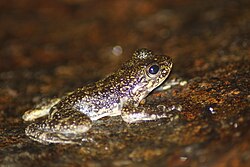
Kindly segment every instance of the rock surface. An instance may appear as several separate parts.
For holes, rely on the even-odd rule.
[[[0,4],[1,13],[0,26],[0,42],[0,162],[1,166],[173,166],[177,167],[188,166],[218,166],[222,167],[231,166],[248,166],[250,162],[250,58],[250,9],[250,4],[248,0],[232,1],[223,0],[215,1],[148,1],[58,1],[40,0],[8,1],[2,0]],[[24,133],[24,128],[28,125],[21,118],[23,113],[44,99],[61,95],[85,84],[96,81],[116,69],[121,63],[129,58],[134,50],[143,47],[147,47],[158,53],[168,54],[174,61],[174,69],[169,79],[176,77],[186,80],[187,84],[183,86],[177,85],[166,91],[154,92],[145,101],[155,106],[160,104],[167,105],[171,104],[183,106],[181,111],[172,113],[173,119],[163,119],[156,121],[144,122],[133,124],[126,124],[120,117],[104,118],[98,121],[86,135],[86,141],[81,145],[42,145],[27,138]]]

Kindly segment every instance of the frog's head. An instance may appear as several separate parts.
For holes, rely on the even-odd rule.
[[[133,85],[130,90],[131,98],[132,96],[134,101],[140,101],[146,96],[154,89],[160,85],[168,76],[172,68],[172,61],[170,57],[163,55],[157,55],[153,54],[153,52],[147,49],[140,49],[136,51],[135,52],[131,60],[126,64],[125,65],[126,70],[127,68],[127,72],[126,74],[131,80],[129,81],[133,83]]]

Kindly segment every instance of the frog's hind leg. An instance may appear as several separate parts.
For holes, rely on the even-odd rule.
[[[175,106],[167,107],[163,105],[152,106],[150,105],[143,105],[136,107],[135,107],[132,105],[128,105],[123,108],[121,114],[123,120],[128,123],[134,123],[144,121],[152,120],[156,120],[161,118],[165,118],[171,120],[172,120],[178,117],[178,111],[182,110],[181,109],[181,106]]]
[[[25,130],[26,135],[32,139],[41,143],[47,144],[52,143],[77,144],[83,138],[84,132],[88,131],[91,127],[92,126],[92,122],[88,116],[78,111],[72,110],[73,109],[68,109],[67,111],[61,112],[57,111],[50,115],[48,119],[38,122],[30,124]]]

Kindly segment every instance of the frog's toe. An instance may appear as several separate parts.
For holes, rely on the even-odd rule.
[[[44,144],[55,143],[71,144],[75,144],[79,143],[84,136],[84,132],[88,131],[90,129],[91,125],[90,123],[88,127],[86,124],[82,125],[74,126],[76,125],[65,125],[59,124],[55,125],[52,123],[47,122],[49,121],[44,121],[40,123],[33,123],[28,126],[25,130],[25,134],[30,138],[35,141],[37,141]]]
[[[72,135],[70,141],[67,137],[63,137],[63,135],[58,133],[54,133],[40,130],[36,130],[32,129],[28,126],[25,131],[26,135],[33,140],[39,142],[43,144],[58,143],[71,144],[75,144],[79,142],[77,142],[72,140]]]
[[[169,107],[167,107],[164,105],[153,106],[149,105],[145,105],[135,108],[131,106],[125,106],[122,110],[122,111],[121,115],[123,120],[128,123],[133,123],[143,121],[155,120],[163,118],[170,120],[172,120],[178,118],[178,112],[181,111],[181,106],[175,106],[173,105]]]

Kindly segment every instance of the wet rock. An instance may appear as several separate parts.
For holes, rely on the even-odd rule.
[[[173,166],[247,166],[250,162],[250,136],[249,125],[250,121],[249,104],[250,100],[249,89],[250,82],[249,37],[249,2],[244,0],[238,1],[208,1],[168,2],[164,1],[148,2],[126,1],[122,2],[114,1],[105,2],[87,1],[54,1],[31,1],[17,2],[19,3],[1,1],[0,39],[1,43],[0,51],[0,166]],[[23,113],[45,99],[61,95],[85,84],[96,81],[111,72],[132,55],[129,54],[139,47],[149,47],[157,53],[167,54],[174,59],[174,69],[169,80],[177,76],[187,82],[182,85],[176,85],[169,89],[154,92],[142,102],[157,107],[167,107],[178,106],[175,111],[168,113],[170,118],[132,124],[126,124],[120,117],[104,118],[96,122],[93,127],[86,135],[81,145],[42,145],[27,138],[24,133],[24,129],[27,125],[22,119]],[[112,53],[118,45],[121,52],[116,54]]]

